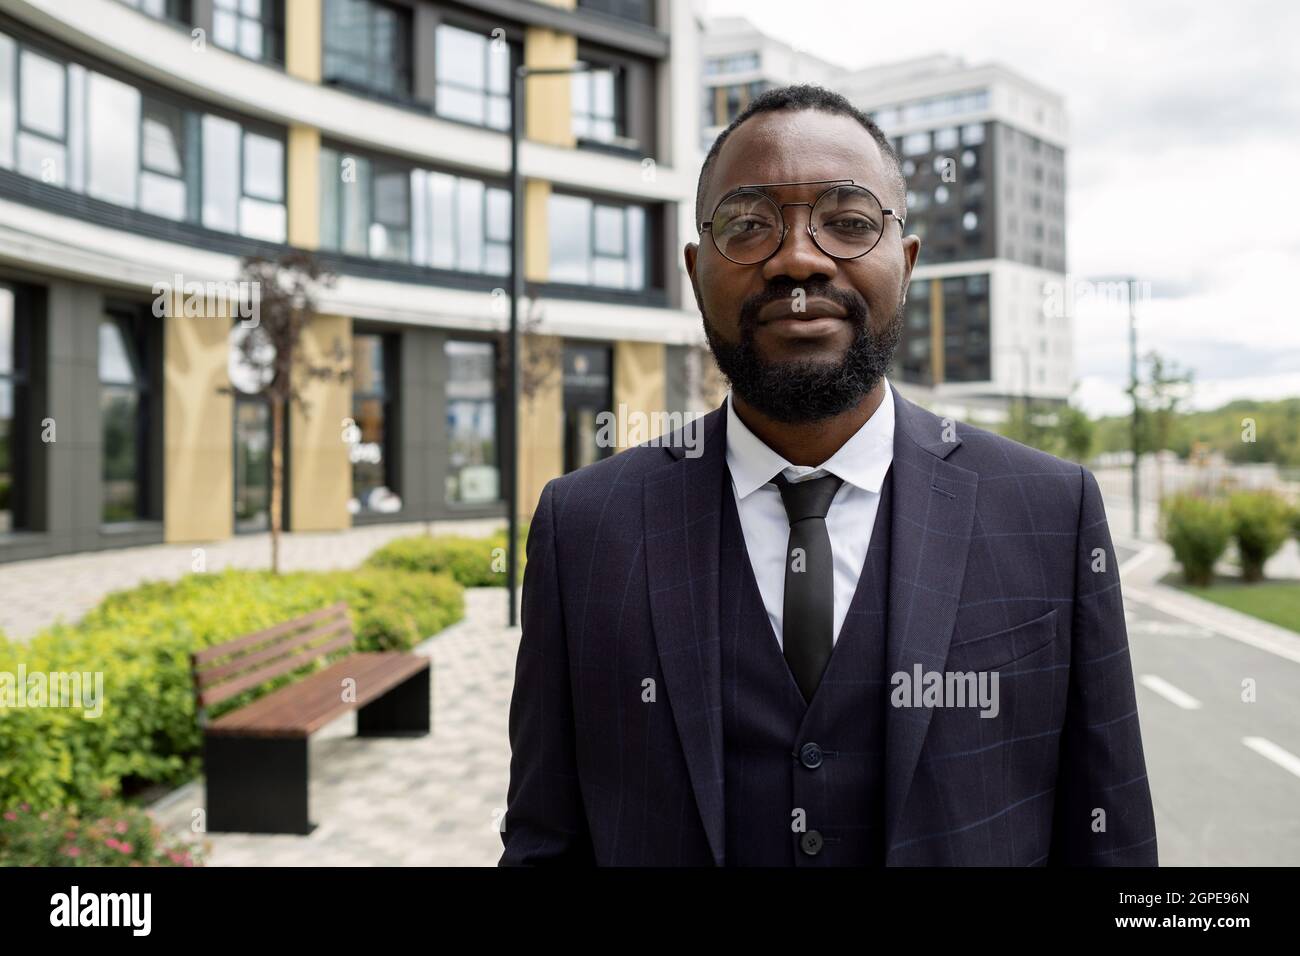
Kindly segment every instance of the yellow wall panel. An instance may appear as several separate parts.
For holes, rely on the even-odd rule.
[[[572,79],[569,75],[533,76],[527,80],[525,130],[527,139],[564,147],[573,147],[576,142],[572,131],[571,96]],[[529,27],[525,35],[524,61],[527,66],[541,68],[568,67],[577,61],[577,40],[575,36],[537,27]]]
[[[289,75],[314,83],[320,83],[322,72],[321,52],[322,48],[322,8],[324,0],[285,0],[285,68]]]
[[[230,537],[233,523],[233,397],[220,391],[229,385],[229,336],[232,323],[228,317],[177,317],[164,318],[164,537],[167,542],[205,541]]]
[[[298,386],[307,404],[306,412],[296,406],[290,410],[290,528],[295,531],[340,530],[352,526],[347,504],[351,496],[351,467],[348,446],[344,439],[344,420],[352,415],[351,380],[341,383],[336,378],[307,380],[299,374]],[[333,355],[337,343],[347,355],[351,352],[351,318],[337,316],[315,316],[304,332],[300,345],[306,362],[336,367]]]
[[[614,436],[620,450],[660,436],[659,414],[666,411],[666,352],[663,343],[621,341],[614,343],[613,391],[615,420],[618,426],[618,434]],[[633,416],[642,416],[643,425]]]
[[[295,125],[288,129],[288,240],[290,244],[305,249],[313,250],[319,248],[320,230],[320,161],[321,139],[320,132],[316,128]]]
[[[520,516],[526,520],[531,517],[546,481],[562,474],[563,468],[563,374],[557,358],[556,366],[545,378],[529,400],[521,395],[519,409],[519,440],[518,497]],[[558,337],[522,335],[522,350],[537,349],[542,352],[548,349],[557,349],[563,344]]]

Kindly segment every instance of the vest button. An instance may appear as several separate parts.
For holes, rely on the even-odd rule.
[[[803,853],[809,856],[815,856],[819,854],[824,844],[823,838],[819,831],[815,830],[810,830],[803,834],[800,840],[800,847]]]
[[[802,765],[811,770],[816,769],[822,764],[823,758],[823,753],[819,745],[813,742],[805,743],[801,748],[799,755]]]

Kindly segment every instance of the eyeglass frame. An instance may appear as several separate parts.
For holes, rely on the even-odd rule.
[[[891,208],[886,208],[873,191],[851,179],[836,180],[743,184],[730,191],[720,198],[710,219],[699,224],[701,233],[707,229],[715,249],[729,261],[739,265],[758,265],[765,262],[780,251],[788,234],[790,227],[784,216],[784,207],[789,206],[808,206],[810,210],[809,220],[804,228],[819,251],[838,261],[853,261],[866,255],[879,245],[880,237],[869,248],[854,256],[841,256],[830,252],[821,246],[813,229],[811,212],[818,202],[835,187],[847,184],[863,190],[874,199],[881,208],[882,215],[894,218],[900,224],[900,232],[905,226],[905,219],[901,217]],[[777,206],[782,223],[782,231],[779,241],[770,253],[761,259],[749,263],[735,261],[719,248],[711,228],[719,208],[727,201],[737,195],[746,192],[753,192]],[[822,191],[812,203],[804,202],[779,203],[772,197],[758,190],[768,188],[803,185],[818,185],[829,184],[827,189]]]

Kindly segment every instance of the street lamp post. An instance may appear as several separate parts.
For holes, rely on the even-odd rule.
[[[502,444],[509,452],[505,478],[505,488],[508,513],[507,572],[508,626],[513,627],[518,623],[516,594],[518,578],[518,490],[519,306],[524,294],[523,253],[524,229],[524,185],[519,163],[519,151],[525,116],[525,100],[526,80],[531,76],[571,75],[590,71],[591,65],[579,61],[569,67],[535,68],[520,65],[512,72],[512,119],[510,130],[511,209],[512,213],[510,272],[511,277],[508,344],[508,380],[506,394],[505,433]]]

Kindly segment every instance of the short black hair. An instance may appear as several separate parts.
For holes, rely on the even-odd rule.
[[[704,218],[703,204],[711,169],[724,143],[741,124],[756,114],[784,110],[798,111],[813,110],[852,117],[869,132],[896,174],[895,185],[899,191],[899,196],[905,206],[907,186],[900,159],[889,138],[874,121],[840,94],[817,85],[797,84],[769,89],[751,101],[715,139],[702,165],[698,181],[695,208],[695,221],[697,229]]]

